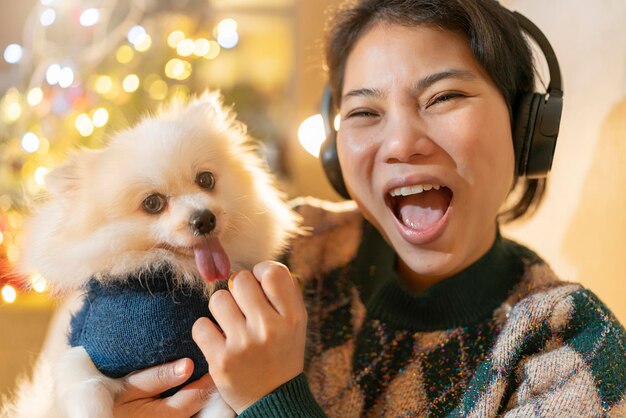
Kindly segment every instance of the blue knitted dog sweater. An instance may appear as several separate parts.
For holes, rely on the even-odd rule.
[[[208,372],[208,366],[204,357],[192,338],[191,332],[194,322],[201,317],[208,317],[213,320],[208,308],[208,301],[201,290],[187,286],[174,287],[171,268],[163,268],[149,273],[145,271],[105,285],[91,278],[87,285],[87,292],[82,308],[72,317],[69,341],[71,346],[83,346],[100,372],[107,376],[115,378],[123,376],[133,371],[186,357],[194,361],[194,371],[187,383],[196,380]],[[168,396],[179,390],[180,386],[162,394]]]

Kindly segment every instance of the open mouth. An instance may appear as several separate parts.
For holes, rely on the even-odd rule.
[[[386,202],[400,224],[409,229],[418,233],[425,233],[437,227],[446,214],[450,206],[452,200],[453,194],[452,190],[444,185],[436,184],[416,184],[414,185],[398,187],[390,190],[386,197]]]

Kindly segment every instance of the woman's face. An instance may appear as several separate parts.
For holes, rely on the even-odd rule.
[[[505,100],[470,51],[467,40],[460,34],[427,26],[409,27],[392,24],[377,24],[362,35],[355,45],[346,62],[341,105],[341,123],[338,135],[338,151],[346,186],[365,216],[378,229],[399,255],[400,271],[414,277],[441,279],[451,276],[473,263],[491,247],[496,233],[496,216],[513,183],[514,159],[508,109]]]

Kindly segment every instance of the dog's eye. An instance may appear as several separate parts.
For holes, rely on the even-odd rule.
[[[214,188],[215,184],[215,179],[212,173],[210,172],[200,172],[196,177],[195,182],[201,187],[208,190],[212,190]]]
[[[158,194],[151,194],[144,199],[142,203],[142,208],[148,213],[153,214],[157,214],[162,212],[165,208],[166,204],[166,199],[164,195]]]

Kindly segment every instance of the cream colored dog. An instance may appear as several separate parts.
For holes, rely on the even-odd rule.
[[[194,290],[206,298],[211,293],[217,280],[226,278],[233,269],[252,269],[256,263],[276,257],[284,248],[289,238],[299,232],[299,219],[284,201],[265,165],[252,148],[244,127],[229,110],[222,107],[219,93],[207,93],[188,103],[174,102],[153,116],[146,117],[131,129],[118,133],[105,149],[80,151],[73,154],[66,163],[50,172],[45,181],[52,196],[35,214],[27,229],[22,270],[41,273],[57,292],[124,285],[127,280],[136,280],[140,287],[150,287],[150,274],[166,269],[172,289]],[[23,385],[18,399],[35,399],[47,406],[40,416],[110,417],[115,394],[123,389],[122,379],[104,376],[83,346],[72,344],[53,365],[40,360],[32,384]],[[200,416],[235,416],[217,393]],[[37,407],[26,402],[18,402],[4,412],[9,416],[35,417]],[[76,316],[96,315],[97,302],[89,301]],[[73,326],[83,325],[75,316]],[[115,332],[121,324],[112,323]]]

